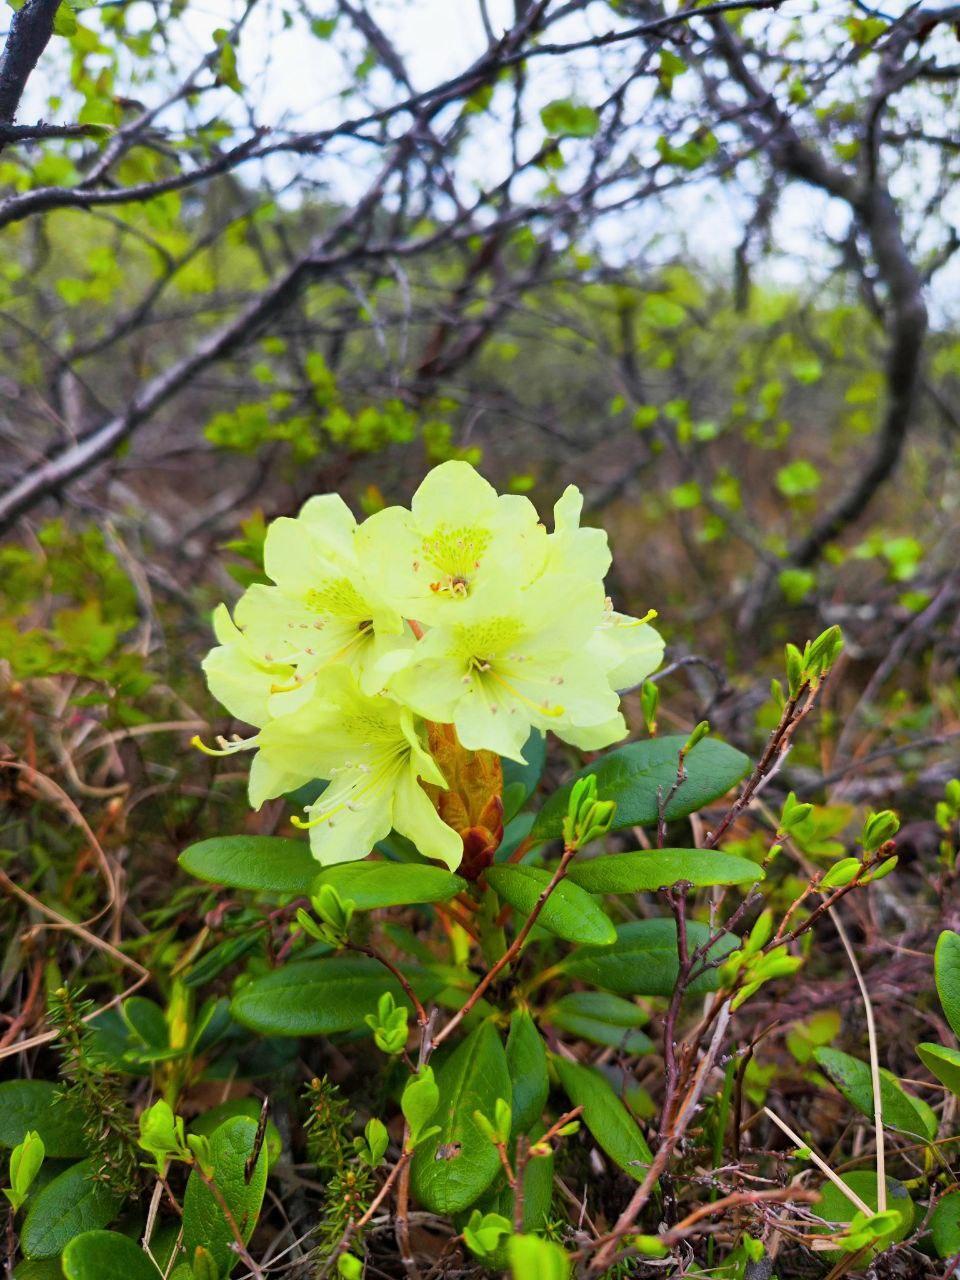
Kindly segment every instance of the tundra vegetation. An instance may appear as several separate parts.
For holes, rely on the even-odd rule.
[[[463,0],[457,7],[368,0],[10,0],[0,38],[0,1120],[3,1274],[16,1280],[264,1280],[715,1276],[724,1280],[949,1280],[960,1268],[960,904],[959,318],[955,313],[960,6],[805,0]]]

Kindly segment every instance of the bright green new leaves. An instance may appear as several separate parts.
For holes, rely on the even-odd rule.
[[[10,1080],[0,1084],[0,1147],[13,1148],[24,1141],[28,1132],[35,1131],[42,1140],[47,1158],[54,1159],[80,1157],[86,1154],[87,1142],[83,1127],[83,1117],[69,1100],[60,1096],[58,1086],[51,1082],[38,1080]]]
[[[362,863],[349,863],[326,869],[317,876],[312,885],[313,894],[323,885],[332,885],[344,900],[353,901],[355,911],[366,911],[393,906],[447,901],[467,888],[467,883],[461,877],[434,866],[367,861]]]
[[[340,956],[289,964],[252,981],[237,993],[230,1006],[235,1020],[263,1034],[285,1036],[326,1035],[364,1028],[367,1014],[376,1014],[379,999],[384,992],[390,992],[397,1002],[406,1005],[406,998],[399,984],[374,960],[365,956]],[[424,974],[414,982],[422,999],[429,998],[443,983]]]
[[[888,1177],[886,1181],[887,1195],[887,1215],[875,1215],[868,1219],[832,1182],[826,1182],[820,1187],[821,1201],[814,1209],[817,1216],[828,1223],[846,1225],[846,1230],[838,1245],[846,1252],[854,1252],[869,1245],[872,1254],[876,1254],[907,1235],[914,1223],[915,1207],[906,1189],[900,1182]],[[869,1207],[875,1211],[878,1201],[876,1172],[865,1170],[855,1170],[843,1174],[844,1183]]]
[[[764,872],[758,865],[745,858],[712,850],[667,848],[601,856],[585,861],[574,861],[567,872],[568,878],[590,894],[650,892],[684,882],[694,888],[718,885],[751,884],[764,877]]]
[[[408,1080],[401,1098],[401,1109],[409,1128],[407,1150],[412,1152],[422,1140],[440,1131],[438,1125],[427,1127],[439,1107],[440,1093],[432,1068],[426,1065],[421,1067],[416,1074]]]
[[[934,965],[936,986],[939,998],[948,1022],[955,1035],[960,1039],[960,934],[950,931],[945,931],[939,936],[935,951]]]
[[[606,834],[612,825],[616,805],[614,801],[602,801],[598,799],[596,778],[591,773],[575,780],[569,792],[567,810],[563,823],[562,835],[566,849],[579,849]]]
[[[833,1048],[823,1047],[814,1050],[813,1058],[851,1105],[873,1122],[874,1116],[873,1082],[869,1064]],[[880,1085],[882,1119],[884,1126],[927,1139],[935,1138],[937,1130],[937,1117],[925,1102],[906,1093],[891,1073],[881,1070]]]
[[[562,962],[563,969],[569,975],[619,995],[671,995],[679,974],[676,922],[668,917],[627,923],[617,929],[617,941],[609,948],[579,948]],[[709,969],[688,985],[688,994],[700,994],[718,988],[717,969]],[[710,939],[710,929],[697,922],[687,922],[688,947],[691,953]],[[732,935],[723,935],[713,946],[709,957],[715,960],[729,953],[738,943]]]
[[[570,942],[604,946],[616,941],[616,930],[612,922],[587,892],[575,885],[560,881],[555,887],[537,917],[537,925]],[[531,913],[537,901],[552,879],[552,873],[543,869],[522,865],[497,865],[488,869],[485,878],[498,895],[525,917]]]
[[[21,1233],[21,1248],[27,1258],[44,1258],[57,1256],[72,1238],[82,1232],[104,1227],[117,1215],[123,1200],[104,1183],[94,1178],[97,1168],[96,1160],[88,1159],[72,1166],[56,1177],[33,1196]]]
[[[612,825],[616,829],[636,825],[645,826],[656,824],[658,817],[658,787],[665,797],[676,782],[679,752],[688,739],[682,735],[671,735],[632,744],[614,751],[579,772],[577,779],[589,774],[596,776],[599,799],[615,801],[617,806]],[[673,821],[692,813],[724,794],[747,774],[751,763],[744,754],[712,737],[700,741],[685,758],[686,778],[666,807],[666,819]],[[538,815],[530,839],[540,842],[561,836],[571,783],[551,796]]]
[[[216,1130],[210,1141],[211,1176],[219,1195],[206,1182],[198,1169],[194,1169],[188,1181],[183,1203],[183,1245],[189,1259],[200,1246],[209,1252],[219,1275],[227,1275],[238,1260],[232,1245],[236,1237],[225,1217],[221,1201],[228,1209],[234,1225],[244,1242],[248,1241],[255,1227],[266,1188],[267,1170],[267,1151],[262,1147],[249,1174],[247,1166],[254,1152],[258,1124],[246,1117],[237,1117],[227,1121]]]
[[[463,1230],[463,1238],[469,1249],[478,1257],[486,1258],[495,1253],[502,1240],[512,1232],[512,1223],[505,1216],[495,1213],[482,1214],[479,1210],[474,1210]]]
[[[577,103],[570,99],[557,99],[549,103],[540,110],[540,117],[545,129],[552,135],[585,138],[595,135],[599,127],[600,119],[596,110],[588,105]]]
[[[164,1099],[160,1099],[140,1115],[138,1145],[154,1158],[154,1166],[160,1178],[165,1175],[168,1162],[171,1158],[188,1159],[190,1154],[187,1148],[183,1118],[174,1114],[169,1104]]]
[[[402,1053],[408,1037],[408,1013],[405,1007],[397,1005],[391,992],[387,991],[381,995],[378,1002],[376,1014],[366,1014],[365,1021],[373,1032],[375,1044],[383,1052],[389,1055],[396,1055]]]
[[[494,1024],[485,1021],[454,1050],[438,1070],[439,1103],[434,1118],[439,1131],[417,1145],[412,1163],[412,1186],[417,1199],[428,1210],[439,1213],[456,1213],[471,1206],[493,1181],[501,1167],[496,1149],[475,1124],[474,1112],[494,1115],[497,1099],[511,1098],[511,1083],[505,1054]]]
[[[158,1280],[160,1273],[145,1252],[129,1237],[111,1231],[95,1230],[85,1232],[71,1240],[64,1251],[62,1261],[63,1274],[66,1280],[107,1280],[110,1276],[120,1280]]]
[[[574,1106],[582,1106],[584,1122],[599,1146],[615,1163],[637,1181],[642,1180],[653,1157],[649,1147],[637,1123],[607,1081],[599,1071],[555,1055],[551,1060],[561,1085]]]
[[[515,1235],[510,1238],[507,1247],[513,1280],[530,1280],[535,1277],[539,1280],[568,1280],[570,1273],[570,1263],[567,1255],[559,1245],[534,1235]]]
[[[45,1156],[44,1142],[35,1131],[29,1131],[21,1142],[11,1152],[9,1164],[9,1175],[10,1186],[2,1190],[15,1213],[21,1208],[27,1197],[30,1187],[41,1167]]]
[[[317,873],[317,865],[306,842],[279,837],[233,835],[211,838],[192,845],[182,852],[179,859],[180,865],[192,875],[202,880],[235,888],[296,896],[307,896]]]

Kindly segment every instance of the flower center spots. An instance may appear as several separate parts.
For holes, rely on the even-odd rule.
[[[446,524],[440,524],[422,542],[422,557],[439,572],[439,577],[430,583],[433,592],[448,594],[453,597],[465,597],[469,592],[471,582],[491,541],[491,531],[481,527],[452,527]]]
[[[305,603],[308,609],[314,612],[357,618],[362,620],[359,629],[369,626],[369,606],[348,578],[327,579],[317,587],[309,589],[305,596]]]

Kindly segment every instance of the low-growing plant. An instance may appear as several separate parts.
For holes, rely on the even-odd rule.
[[[844,643],[837,626],[784,653],[784,675],[771,686],[775,724],[756,762],[715,736],[708,721],[662,736],[657,674],[664,647],[650,620],[617,613],[602,587],[610,559],[605,533],[580,526],[581,495],[568,488],[547,532],[527,498],[497,495],[466,462],[447,462],[429,474],[408,508],[385,508],[359,525],[338,496],[324,495],[266,530],[266,582],[249,585],[232,613],[216,611],[217,645],[203,663],[213,693],[255,733],[223,735],[207,754],[254,752],[248,787],[253,807],[277,800],[293,809],[288,835],[225,833],[187,847],[180,864],[209,887],[203,928],[162,981],[162,1005],[137,993],[97,1017],[67,988],[55,995],[66,1088],[26,1080],[0,1085],[0,1144],[12,1150],[7,1193],[24,1257],[16,1276],[213,1278],[268,1275],[252,1246],[272,1164],[284,1153],[280,1200],[305,1170],[320,1192],[289,1274],[324,1276],[490,1274],[545,1278],[708,1274],[738,1280],[793,1276],[794,1252],[823,1259],[831,1277],[878,1264],[880,1254],[960,1256],[960,1199],[937,1112],[885,1066],[873,1001],[839,908],[897,868],[898,817],[888,810],[864,813],[858,840],[843,838],[853,807],[814,805],[791,790],[774,803],[775,779],[829,680]],[[770,1020],[772,993],[787,1003],[822,928],[832,930],[847,958],[867,1044],[862,1058],[838,1048],[847,1010],[799,1008]],[[234,1098],[188,1122],[182,1103],[200,1082],[275,1076],[266,1099]],[[949,1029],[960,1037],[960,934],[946,931],[936,949],[936,984]],[[798,1096],[831,1088],[859,1138],[827,1150]],[[919,1044],[919,1059],[946,1091],[960,1094],[960,1056],[944,1027],[943,1041]],[[944,885],[953,873],[960,784],[950,781],[936,810]],[[326,1069],[295,1099],[297,1045],[313,1037],[330,1046]],[[776,1086],[765,1044],[784,1025],[790,1088]],[[547,753],[547,734],[588,757],[566,781]],[[121,1231],[122,1213],[153,1187],[139,1245]],[[620,699],[634,689],[648,736],[629,743]],[[196,1007],[193,992],[213,983],[218,991]],[[284,1112],[284,1137],[269,1117]]]

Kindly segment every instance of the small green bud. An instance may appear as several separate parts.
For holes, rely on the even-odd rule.
[[[861,843],[866,853],[874,852],[895,835],[899,829],[900,824],[897,815],[888,809],[880,812],[869,814],[865,822],[861,836]]]
[[[360,1259],[350,1253],[343,1253],[338,1257],[337,1266],[339,1275],[346,1280],[361,1280],[363,1269],[363,1265]]]
[[[746,954],[751,955],[760,951],[766,944],[773,932],[773,912],[768,908],[762,912],[755,923],[750,933],[744,948]]]
[[[193,1280],[219,1280],[219,1270],[209,1250],[203,1246],[197,1245],[195,1250],[191,1268]]]
[[[660,697],[659,685],[645,680],[641,687],[641,707],[646,729],[651,736],[656,733],[657,725],[657,715],[659,707]]]
[[[567,813],[563,823],[564,842],[570,848],[579,848],[606,833],[610,828],[616,808],[614,801],[602,801],[597,798],[597,785],[595,776],[590,774],[574,782],[568,801]]]
[[[785,645],[785,661],[788,689],[791,697],[797,696],[803,682],[803,660],[800,650],[790,642]]]
[[[697,724],[688,737],[681,751],[684,756],[690,753],[699,742],[711,732],[711,727],[708,721],[704,720]]]
[[[863,878],[863,883],[869,883],[883,878],[895,870],[898,863],[898,858],[891,857],[880,864],[875,868],[868,872]]]
[[[773,678],[771,681],[770,692],[774,703],[778,710],[782,711],[786,701],[786,697],[783,686],[780,680]]]

